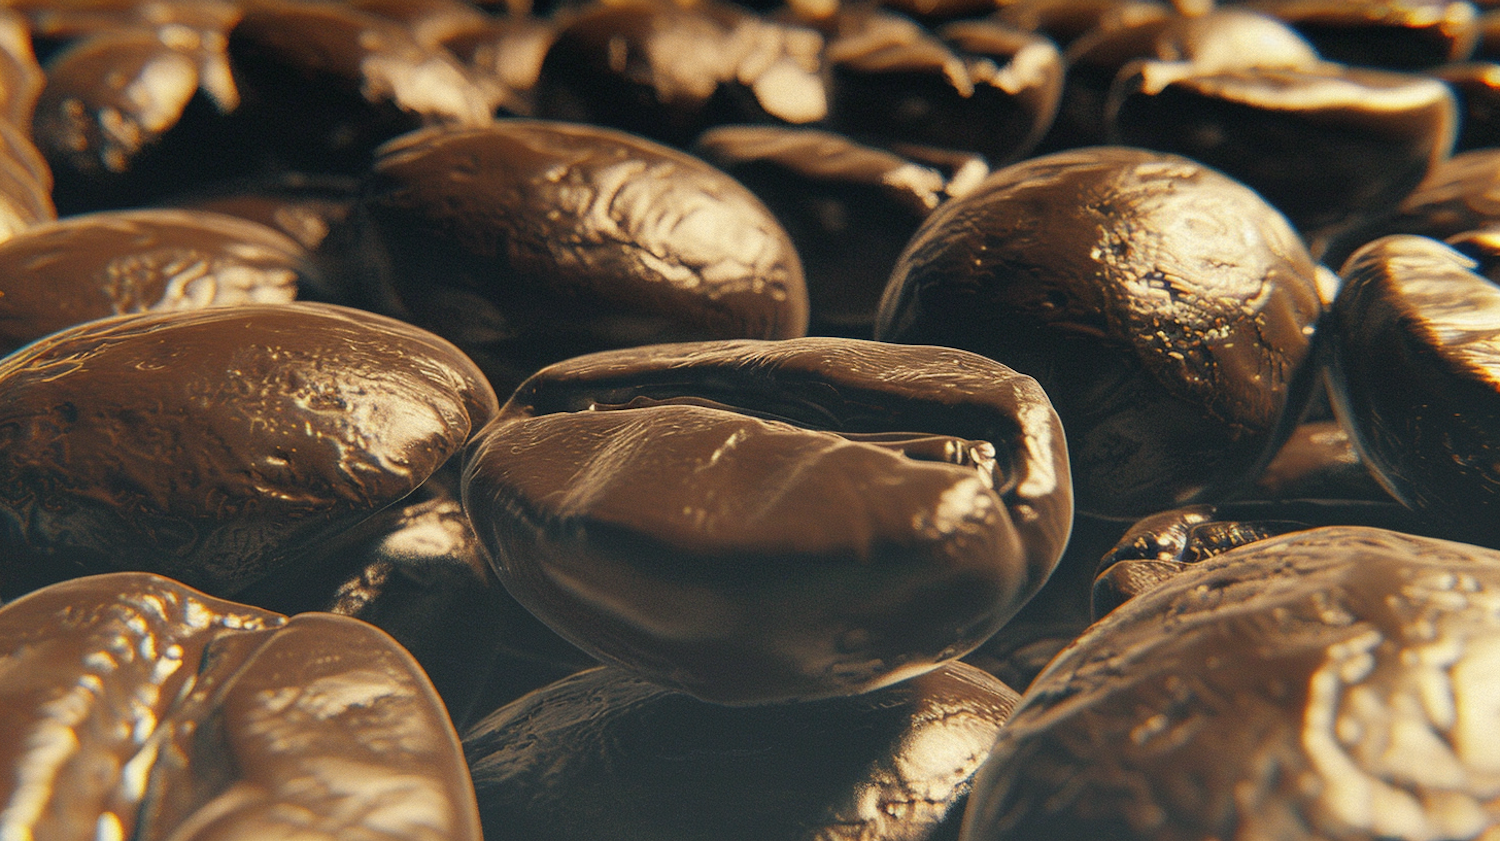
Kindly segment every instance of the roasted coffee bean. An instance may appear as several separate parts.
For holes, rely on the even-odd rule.
[[[957,21],[930,32],[904,16],[860,8],[842,14],[826,51],[831,77],[830,124],[851,135],[887,143],[904,142],[971,151],[997,166],[1018,159],[1035,147],[1053,120],[1061,96],[1063,68],[1056,46],[1043,37],[986,21]]]
[[[56,177],[55,201],[65,213],[131,205],[221,172],[224,162],[216,155],[202,153],[203,147],[213,148],[212,133],[222,129],[222,116],[239,106],[239,93],[228,64],[224,33],[177,26],[104,31],[76,42],[47,61],[47,81],[37,101],[31,127],[38,146],[48,160]]]
[[[1500,404],[1496,398],[1493,359],[1500,347],[1500,288],[1474,271],[1474,263],[1440,242],[1423,237],[1397,235],[1376,240],[1355,253],[1342,269],[1346,283],[1331,311],[1329,341],[1334,403],[1365,459],[1391,494],[1411,507],[1448,522],[1453,536],[1488,545],[1500,545],[1500,531],[1494,513],[1498,503]]]
[[[823,119],[827,114],[827,95],[821,75],[823,37],[811,28],[779,23],[728,3],[643,2],[626,4],[598,3],[567,17],[546,54],[535,91],[535,114],[546,119],[595,123],[635,133],[673,146],[687,146],[699,132],[719,123],[770,122],[801,125]]]
[[[863,692],[922,672],[961,656],[995,632],[1047,579],[1065,545],[1072,511],[1067,462],[1056,417],[1035,382],[977,355],[933,347],[904,347],[860,340],[814,338],[776,342],[691,343],[596,354],[553,365],[523,385],[465,455],[464,507],[511,594],[562,634],[593,654],[709,700],[742,705]]]
[[[929,841],[952,836],[971,778],[1016,701],[1015,692],[983,672],[961,664],[952,664],[904,683],[853,698],[751,708],[715,706],[611,668],[596,669],[559,682],[499,710],[463,737],[488,836],[558,841],[586,838],[650,838],[665,841]]]
[[[1313,232],[1381,215],[1408,195],[1452,150],[1458,123],[1457,103],[1449,86],[1429,77],[1325,64],[1316,69],[1266,68],[1197,71],[1149,62],[1116,81],[1108,116],[1115,142],[1180,154],[1218,169],[1257,190],[1304,231]]]
[[[1294,29],[1273,16],[1240,7],[1226,7],[1195,16],[1175,16],[1156,38],[1150,59],[1160,62],[1180,62],[1195,72],[1221,72],[1227,70],[1254,68],[1313,68],[1322,61],[1316,49]],[[1171,73],[1171,66],[1156,65],[1152,74]]]
[[[67,841],[104,838],[179,839],[274,837],[315,839],[396,837],[427,841],[479,841],[480,831],[473,790],[455,732],[430,684],[411,657],[382,632],[353,619],[317,614],[288,617],[206,596],[167,579],[142,573],[115,573],[59,583],[7,604],[0,612],[0,701],[6,712],[0,719],[0,800],[9,805],[0,815],[0,829],[6,836]]]
[[[1092,611],[1096,620],[1137,595],[1152,589],[1184,572],[1187,568],[1235,548],[1270,537],[1311,528],[1310,524],[1285,520],[1242,521],[1218,519],[1213,506],[1201,505],[1159,513],[1139,521],[1128,530],[1117,545],[1100,561],[1092,592]]]
[[[1469,0],[1250,0],[1245,5],[1287,21],[1315,45],[1320,55],[1330,61],[1355,65],[1367,65],[1402,71],[1420,70],[1468,58],[1474,49],[1478,35],[1478,10]]]
[[[871,338],[876,307],[898,254],[926,216],[951,194],[971,189],[989,170],[977,156],[951,177],[932,166],[822,130],[763,126],[725,126],[702,133],[691,150],[733,177],[764,201],[791,238],[803,265],[810,305],[810,334]]]
[[[1261,540],[1212,558],[1124,604],[1094,626],[1050,665],[1025,694],[975,781],[962,832],[965,841],[1098,838],[1167,841],[1210,838],[1396,839],[1481,838],[1500,821],[1489,783],[1497,764],[1494,677],[1500,658],[1500,624],[1493,606],[1500,591],[1500,554],[1476,547],[1375,529],[1347,527],[1311,530]]]
[[[413,491],[496,412],[496,397],[473,365],[448,342],[404,323],[355,310],[307,302],[118,316],[51,335],[0,361],[0,562],[0,587],[7,596],[89,571],[136,570],[163,573],[222,597],[296,562],[330,538]]]
[[[1092,612],[1096,620],[1126,601],[1185,571],[1191,566],[1248,543],[1285,533],[1329,526],[1381,528],[1410,535],[1440,538],[1450,532],[1440,521],[1408,510],[1389,497],[1382,499],[1241,500],[1217,505],[1199,505],[1165,511],[1139,520],[1126,531],[1117,544],[1100,558],[1092,587]]]
[[[127,29],[181,28],[203,32],[222,32],[233,26],[241,14],[240,3],[230,0],[89,0],[82,2],[67,0],[17,0],[6,5],[25,18],[31,30],[33,41],[50,55],[55,48],[99,34]]]
[[[1321,307],[1312,260],[1284,218],[1244,185],[1182,157],[1119,147],[1086,149],[1035,158],[996,172],[973,193],[940,206],[911,241],[892,275],[877,319],[876,338],[912,344],[939,343],[980,352],[1039,380],[1066,427],[1080,509],[1101,516],[1132,517],[1187,503],[1222,498],[1249,481],[1290,431],[1311,384],[1312,366],[1305,365]]]
[[[238,218],[211,213],[161,209],[105,212],[75,216],[28,230],[0,244],[0,354],[9,353],[28,342],[87,321],[116,315],[152,311],[181,311],[228,305],[289,302],[295,298],[300,284],[320,285],[306,250],[270,228]]]
[[[234,154],[250,158],[254,166],[355,175],[367,172],[375,147],[389,139],[425,125],[484,125],[490,121],[500,93],[469,74],[449,52],[421,44],[411,32],[392,20],[332,2],[305,0],[255,0],[244,4],[244,16],[230,32],[229,51],[243,102],[227,129]]]
[[[641,138],[602,128],[550,121],[503,120],[482,128],[422,131],[390,143],[377,160],[360,207],[374,266],[394,295],[388,310],[452,340],[477,360],[503,393],[544,365],[581,353],[657,342],[737,338],[776,339],[804,335],[809,307],[800,260],[784,229],[752,192],[701,160]]]

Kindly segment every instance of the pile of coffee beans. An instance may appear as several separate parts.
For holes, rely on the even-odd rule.
[[[1500,496],[1500,4],[1483,0],[321,0],[13,0],[0,20],[0,839],[420,839],[424,841],[1495,841],[1500,835]]]

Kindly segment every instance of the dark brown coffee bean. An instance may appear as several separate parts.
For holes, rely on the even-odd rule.
[[[1448,522],[1454,536],[1489,545],[1500,543],[1494,512],[1500,499],[1495,487],[1500,479],[1500,444],[1495,432],[1500,410],[1492,361],[1500,347],[1500,288],[1474,271],[1474,263],[1444,244],[1421,236],[1395,235],[1365,245],[1343,266],[1344,286],[1330,313],[1331,385],[1342,422],[1385,487],[1408,506]]]
[[[972,193],[941,206],[914,237],[892,275],[877,321],[876,338],[902,343],[939,343],[979,352],[1038,379],[1064,420],[1081,511],[1107,516],[1142,516],[1165,507],[1223,497],[1252,478],[1290,430],[1311,381],[1311,366],[1304,365],[1321,308],[1312,260],[1284,218],[1246,187],[1187,159],[1135,149],[1102,147],[1035,158],[997,172]]]
[[[1287,499],[1389,500],[1389,496],[1373,477],[1361,459],[1347,431],[1335,419],[1324,419],[1301,422],[1257,478],[1254,489],[1245,493],[1248,498]]]
[[[1429,77],[1325,64],[1317,68],[1260,68],[1194,71],[1191,64],[1179,66],[1150,63],[1129,67],[1112,93],[1110,118],[1116,142],[1180,154],[1216,168],[1257,190],[1302,230],[1312,232],[1379,216],[1401,200],[1451,153],[1458,122],[1457,103],[1449,87]]]
[[[93,322],[48,337],[0,360],[0,531],[0,580],[7,595],[91,571],[136,570],[163,573],[221,595],[235,592],[318,549],[320,544],[413,491],[496,411],[495,396],[474,366],[449,343],[407,324],[359,311],[306,302],[124,316]]]
[[[0,244],[0,355],[39,338],[86,321],[117,315],[153,311],[183,311],[223,305],[286,303],[295,298],[300,284],[318,285],[315,270],[305,249],[276,231],[246,220],[211,213],[161,209],[105,212],[75,216],[28,230]]]
[[[540,617],[585,650],[706,699],[739,704],[848,694],[895,682],[960,656],[992,634],[1043,584],[1065,545],[1072,509],[1066,457],[1055,415],[1035,383],[973,353],[842,339],[805,339],[776,342],[693,343],[596,354],[551,366],[518,389],[499,420],[481,433],[465,457],[464,504],[506,587]]]
[[[949,23],[932,33],[904,16],[856,8],[841,16],[826,51],[831,77],[831,124],[853,136],[873,138],[885,143],[904,142],[975,152],[995,166],[1020,158],[1034,148],[1053,120],[1062,92],[1062,60],[1054,44],[1043,37],[990,22],[964,21]]]
[[[735,4],[711,2],[689,5],[671,3],[595,4],[566,17],[544,59],[535,94],[536,116],[550,119],[594,123],[635,133],[673,146],[686,146],[704,129],[724,123],[769,122],[800,125],[815,122],[827,116],[827,96],[821,75],[823,38],[815,29],[780,23],[748,12]]]
[[[446,50],[420,43],[411,31],[393,20],[333,2],[258,0],[244,3],[244,16],[229,34],[229,50],[243,102],[228,128],[233,154],[248,157],[255,166],[355,175],[367,172],[375,147],[392,138],[425,125],[485,125],[492,117],[499,93],[474,77]]]
[[[1102,27],[1113,27],[1127,20],[1139,20],[1173,12],[1171,5],[1155,0],[1015,0],[1005,3],[995,14],[995,18],[1005,25],[1045,36],[1064,49],[1070,48],[1075,42]]]
[[[1096,624],[1039,676],[1003,729],[970,797],[963,837],[969,841],[1096,838],[1177,841],[1215,837],[1383,839],[1479,838],[1500,819],[1487,782],[1500,760],[1492,739],[1496,718],[1493,674],[1500,663],[1500,626],[1494,606],[1500,595],[1500,554],[1472,546],[1366,528],[1343,527],[1306,531],[1258,541],[1215,557],[1128,602]]]
[[[537,841],[589,838],[649,838],[676,841],[796,841],[813,838],[835,841],[931,841],[952,835],[968,783],[1014,704],[1016,694],[993,677],[963,664],[952,664],[901,684],[851,698],[753,708],[715,706],[611,668],[596,669],[559,682],[499,710],[466,734],[464,742],[487,831]]]
[[[170,27],[106,30],[77,41],[47,61],[47,82],[38,99],[31,127],[38,147],[49,161],[57,180],[55,199],[65,213],[135,204],[222,172],[225,163],[214,151],[218,146],[211,133],[223,129],[223,116],[239,106],[239,92],[230,71],[223,32]]]
[[[1313,43],[1322,57],[1332,62],[1379,67],[1402,71],[1418,70],[1468,58],[1474,49],[1478,33],[1478,10],[1469,0],[1251,0],[1245,5],[1285,20]]]
[[[374,627],[343,617],[309,614],[293,618],[209,597],[160,576],[118,572],[57,584],[7,604],[0,612],[0,684],[0,768],[0,799],[9,804],[0,820],[6,834],[63,841],[107,838],[182,839],[265,837],[340,838],[400,837],[428,841],[479,841],[479,820],[456,734],[430,684],[410,656]]]
[[[451,339],[476,358],[502,392],[545,365],[584,352],[667,341],[803,336],[809,305],[800,260],[784,229],[752,192],[701,160],[645,139],[602,128],[550,121],[504,120],[482,128],[422,131],[390,143],[378,158],[361,206],[375,267],[394,294],[389,310]]]

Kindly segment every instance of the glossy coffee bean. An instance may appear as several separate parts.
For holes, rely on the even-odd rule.
[[[897,841],[928,841],[951,836],[970,781],[1017,698],[1013,691],[985,673],[962,664],[952,664],[904,683],[852,698],[750,708],[715,706],[608,667],[592,670],[558,682],[499,710],[465,734],[464,740],[488,836],[544,841],[585,838],[650,838],[665,841]]]
[[[1243,521],[1219,518],[1214,506],[1201,505],[1162,512],[1143,519],[1131,526],[1112,550],[1101,559],[1091,593],[1094,619],[1101,618],[1127,601],[1183,573],[1193,565],[1247,544],[1278,535],[1310,528],[1309,524],[1287,520],[1261,520]]]
[[[1116,142],[1184,155],[1218,169],[1257,190],[1305,232],[1379,216],[1407,196],[1452,150],[1458,123],[1457,102],[1448,86],[1428,77],[1325,64],[1315,68],[1253,68],[1228,71],[1147,63],[1133,67],[1133,75],[1120,79],[1112,93],[1110,118]]]
[[[830,124],[844,132],[886,143],[909,143],[974,152],[996,166],[1018,159],[1035,147],[1053,120],[1062,94],[1063,65],[1055,44],[1043,37],[984,20],[954,21],[931,32],[901,15],[855,8],[841,15],[825,52],[831,77]]]
[[[580,353],[656,342],[738,338],[776,339],[803,335],[809,309],[801,262],[784,229],[753,193],[704,161],[645,139],[602,128],[551,121],[505,120],[480,128],[418,132],[394,141],[380,153],[360,206],[374,265],[393,294],[390,310],[455,342],[476,358],[502,392],[545,365]]]
[[[523,385],[465,455],[464,506],[505,585],[522,603],[585,651],[706,699],[737,705],[861,693],[929,670],[977,646],[1014,614],[1048,577],[1066,542],[1072,510],[1066,455],[1056,418],[1036,383],[972,353],[852,340],[812,338],[779,342],[692,343],[595,354],[551,366]]]
[[[1003,729],[970,797],[962,837],[966,841],[1089,838],[1183,841],[1213,837],[1339,839],[1482,838],[1500,819],[1488,784],[1500,760],[1492,737],[1497,722],[1493,676],[1500,659],[1500,625],[1493,607],[1500,590],[1500,554],[1477,547],[1368,528],[1344,527],[1312,530],[1261,540],[1212,558],[1128,602],[1097,623],[1039,676]]]
[[[1474,271],[1475,264],[1443,243],[1423,237],[1400,235],[1380,239],[1357,251],[1343,267],[1345,285],[1331,311],[1330,358],[1335,405],[1361,452],[1388,490],[1410,507],[1446,521],[1457,537],[1492,545],[1500,543],[1500,529],[1495,524],[1497,461],[1495,377],[1490,362],[1500,348],[1500,288]]]
[[[387,140],[426,125],[484,125],[492,118],[498,93],[474,77],[448,51],[419,42],[411,31],[397,22],[335,2],[297,2],[285,0],[246,1],[242,17],[229,34],[229,52],[243,101],[225,130],[231,154],[247,159],[255,171],[268,167],[350,175],[367,172],[374,149]]]
[[[1091,596],[1093,617],[1098,619],[1126,601],[1161,584],[1196,565],[1245,544],[1291,532],[1331,526],[1387,529],[1414,536],[1442,538],[1453,533],[1441,521],[1407,509],[1388,497],[1384,499],[1336,499],[1239,500],[1218,505],[1199,505],[1159,512],[1133,523],[1098,563]]]
[[[1074,43],[1101,28],[1114,27],[1128,20],[1140,20],[1162,14],[1175,14],[1171,4],[1149,0],[1017,0],[1005,4],[995,12],[995,18],[1005,25],[1043,35],[1064,49],[1070,49]]]
[[[610,126],[675,146],[686,146],[702,131],[716,124],[753,122],[802,125],[827,117],[827,93],[821,76],[823,37],[811,28],[780,23],[730,3],[645,2],[628,4],[594,3],[564,18],[542,64],[535,92],[535,114],[542,118]]]
[[[65,213],[131,205],[220,172],[224,163],[212,134],[223,129],[223,116],[239,107],[239,91],[230,71],[224,32],[177,27],[109,29],[76,41],[47,61],[47,83],[37,99],[31,128],[37,144],[51,166],[58,182],[53,197]]]
[[[31,341],[87,321],[116,315],[154,311],[184,311],[214,306],[285,303],[295,299],[300,284],[318,286],[317,273],[303,247],[268,227],[229,216],[173,210],[134,210],[79,215],[32,228],[0,244],[0,353],[8,353]]]
[[[1100,147],[1038,157],[996,172],[974,192],[941,206],[914,236],[893,273],[878,315],[876,338],[900,343],[939,343],[979,352],[1038,379],[1063,418],[1081,511],[1129,518],[1189,502],[1220,498],[1250,480],[1288,432],[1310,382],[1310,340],[1321,309],[1312,261],[1285,219],[1248,188],[1185,158],[1120,147]]]
[[[65,841],[106,838],[177,839],[184,841],[249,837],[350,838],[398,837],[428,841],[478,841],[480,834],[474,794],[455,732],[428,680],[408,654],[374,627],[343,617],[312,613],[292,618],[206,596],[169,579],[141,573],[115,573],[59,583],[7,604],[0,612],[0,700],[6,712],[0,719],[0,799],[9,804],[0,821],[6,835]]]
[[[495,396],[474,366],[449,343],[407,324],[360,311],[304,302],[122,316],[88,323],[48,337],[0,360],[0,539],[4,545],[0,582],[8,596],[59,579],[98,571],[135,570],[163,573],[222,596],[233,593],[318,549],[321,543],[412,492],[497,410]]]
[[[1287,21],[1314,44],[1322,58],[1344,64],[1373,66],[1402,71],[1419,70],[1470,57],[1478,36],[1478,10],[1469,0],[1251,0],[1248,6]]]

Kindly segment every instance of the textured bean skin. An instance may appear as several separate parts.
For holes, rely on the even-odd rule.
[[[484,819],[492,834],[545,841],[585,838],[649,838],[664,841],[927,841],[949,836],[972,774],[1016,699],[1014,692],[987,674],[962,664],[952,664],[901,684],[856,697],[768,707],[731,708],[708,704],[609,667],[580,673],[501,709],[464,735]]]
[[[1371,528],[1341,527],[1310,530],[1258,541],[1212,558],[1124,604],[1095,625],[1038,677],[1001,733],[971,797],[962,837],[967,841],[1100,838],[1175,841],[1190,839],[1478,839],[1500,819],[1491,793],[1497,767],[1494,677],[1500,642],[1495,602],[1500,593],[1500,554],[1477,547]]]
[[[0,352],[9,352],[33,340],[89,320],[144,311],[180,311],[204,307],[256,303],[284,303],[295,299],[300,282],[319,287],[316,271],[305,249],[276,231],[248,221],[211,213],[164,210],[138,210],[87,214],[35,227],[0,244]]]
[[[1500,292],[1490,280],[1474,272],[1474,263],[1443,243],[1424,237],[1397,235],[1376,240],[1356,252],[1344,266],[1345,284],[1332,308],[1334,331],[1330,345],[1331,378],[1336,407],[1364,457],[1387,490],[1410,507],[1444,522],[1457,537],[1489,545],[1500,545],[1500,528],[1496,522],[1499,441],[1495,433],[1500,403],[1496,398],[1496,362],[1500,336],[1495,319],[1500,312]]]
[[[776,339],[803,335],[809,309],[800,261],[786,233],[752,193],[703,161],[634,136],[595,127],[545,121],[503,120],[484,128],[416,133],[391,142],[377,160],[362,207],[396,298],[392,309],[458,343],[478,359],[506,391],[541,366],[582,352],[657,342],[736,338]]]
[[[1223,494],[1248,478],[1288,431],[1286,406],[1300,407],[1312,366],[1304,366],[1321,309],[1311,257],[1284,218],[1248,189],[1188,159],[1121,147],[1099,147],[1038,157],[996,172],[972,193],[946,204],[927,219],[897,263],[877,316],[876,339],[895,342],[943,344],[979,352],[1038,379],[1063,418],[1081,511],[1126,518]]]
[[[8,771],[0,781],[0,833],[64,841],[116,837],[186,841],[267,838],[476,841],[480,836],[473,791],[454,730],[430,684],[410,655],[374,627],[345,617],[308,613],[293,618],[207,596],[168,579],[143,573],[116,573],[67,581],[29,594],[0,609],[0,704],[0,762]]]
[[[973,648],[994,632],[1040,587],[1060,555],[1071,521],[1071,489],[1056,417],[1033,382],[976,355],[936,348],[906,348],[865,341],[812,338],[779,342],[688,343],[596,354],[551,366],[524,385],[465,455],[464,504],[499,574],[514,595],[562,634],[596,655],[707,699],[728,703],[761,703],[862,692],[928,670]]]
[[[136,569],[167,574],[220,595],[232,593],[415,489],[496,411],[496,399],[478,371],[448,343],[415,328],[372,314],[326,305],[296,303],[116,317],[56,334],[6,358],[0,366],[0,502],[6,591],[91,571]]]

